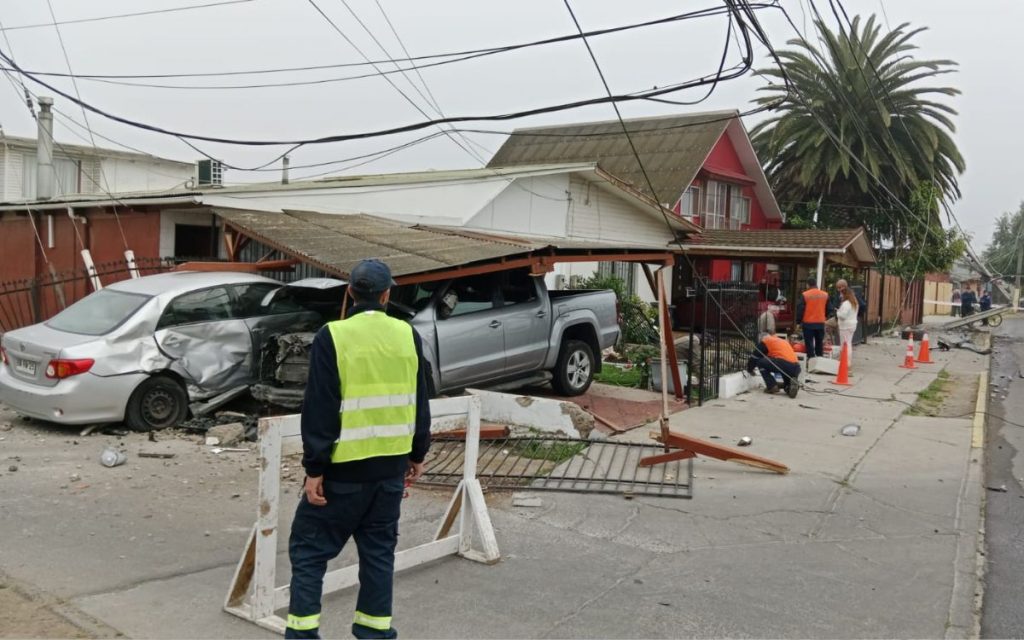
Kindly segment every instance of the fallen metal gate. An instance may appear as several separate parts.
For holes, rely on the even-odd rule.
[[[640,458],[664,452],[660,445],[605,441],[596,441],[550,436],[525,436],[480,441],[476,476],[486,490],[512,489],[692,498],[693,472],[692,459],[645,467],[638,466]],[[463,476],[464,441],[437,439],[432,444],[426,463],[427,470],[419,484],[438,486],[455,486]]]

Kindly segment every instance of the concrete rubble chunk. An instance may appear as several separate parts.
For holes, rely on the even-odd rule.
[[[234,422],[211,427],[207,433],[207,438],[216,438],[219,440],[218,444],[225,447],[230,447],[238,444],[244,440],[245,436],[245,426],[239,422]]]

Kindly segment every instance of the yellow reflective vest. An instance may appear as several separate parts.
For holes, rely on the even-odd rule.
[[[410,454],[415,430],[418,359],[411,326],[380,311],[370,310],[327,325],[335,347],[341,390],[341,405],[339,411],[340,433],[333,449],[331,459],[334,464],[378,457]]]

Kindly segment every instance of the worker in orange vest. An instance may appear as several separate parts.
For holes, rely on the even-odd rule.
[[[802,329],[808,360],[812,357],[822,357],[824,348],[825,324],[828,318],[835,314],[828,294],[817,287],[816,278],[807,278],[806,287],[797,303],[796,312],[796,318]]]
[[[772,332],[762,334],[761,340],[752,353],[747,363],[747,372],[752,374],[756,367],[761,374],[766,385],[765,393],[772,394],[778,393],[780,388],[785,391],[790,398],[795,398],[799,389],[798,377],[800,373],[800,366],[795,352],[788,340],[778,337]]]

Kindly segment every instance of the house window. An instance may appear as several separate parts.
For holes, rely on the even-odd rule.
[[[740,229],[739,224],[750,224],[750,213],[751,199],[742,195],[742,187],[733,185],[730,190],[730,208],[729,213],[730,223],[737,222],[735,227],[730,224],[730,228]]]
[[[730,280],[734,282],[741,281],[743,272],[743,263],[740,261],[732,261],[730,265]]]
[[[53,156],[54,176],[54,196],[76,194],[82,192],[80,181],[80,161],[65,157]],[[27,199],[37,199],[37,171],[38,161],[35,153],[24,153],[22,157],[22,196]]]
[[[700,189],[696,186],[690,186],[683,194],[680,199],[680,213],[682,216],[691,217],[699,215],[700,209]]]
[[[636,293],[636,264],[628,262],[600,262],[598,266],[598,275],[604,277],[613,276],[619,279],[624,283],[626,292],[631,295]]]
[[[707,181],[707,192],[702,213],[701,220],[702,226],[706,229],[721,229],[726,227],[725,221],[726,215],[726,203],[728,199],[729,185],[725,183],[713,181]]]

